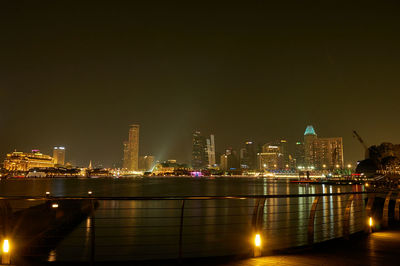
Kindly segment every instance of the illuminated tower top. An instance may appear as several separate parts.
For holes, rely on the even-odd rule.
[[[316,134],[314,129],[312,125],[308,125],[306,129],[304,134],[305,136],[308,135],[312,135],[316,136],[318,134]]]

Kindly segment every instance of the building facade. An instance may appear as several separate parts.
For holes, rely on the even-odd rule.
[[[55,165],[59,165],[63,166],[65,163],[65,147],[58,146],[60,147],[54,147],[53,149],[53,153],[54,163]]]
[[[207,167],[209,163],[208,164],[208,159],[207,148],[206,139],[202,136],[200,131],[194,131],[192,137],[192,157],[191,164],[192,168],[197,169],[199,169]]]
[[[280,147],[276,145],[272,145],[266,144],[262,146],[262,152],[257,154],[257,164],[258,170],[273,170],[278,169],[279,165],[280,155],[281,157],[280,148]]]
[[[295,143],[294,157],[295,161],[295,167],[302,167],[305,165],[305,161],[304,157],[305,155],[304,148],[304,143],[299,141]]]
[[[244,147],[240,150],[240,164],[242,169],[252,170],[256,170],[257,168],[257,158],[256,147],[255,143],[251,141],[248,141],[244,143]]]
[[[214,136],[212,133],[210,136],[211,137],[206,140],[207,150],[208,162],[208,166],[211,167],[215,165],[216,163],[215,145],[215,141]]]
[[[7,156],[4,162],[3,166],[6,170],[11,171],[28,171],[32,168],[46,168],[55,166],[54,160],[51,156],[42,154],[38,151],[32,151],[32,153],[28,153],[20,152],[15,151],[15,152],[7,154]]]
[[[139,169],[139,131],[140,127],[138,124],[134,124],[130,126],[128,140],[127,142],[124,142],[124,158],[123,167],[130,171],[138,171]]]
[[[303,141],[304,149],[304,167],[308,167],[307,168],[316,166],[315,165],[315,161],[314,160],[315,156],[314,143],[317,138],[317,134],[316,134],[314,129],[313,126],[309,125],[306,129],[304,135],[304,143]]]
[[[343,151],[343,142],[341,137],[336,137],[334,138],[319,138],[314,141],[314,164],[317,169],[325,169],[332,170],[336,168],[344,168]]]
[[[142,171],[150,172],[153,168],[155,164],[155,157],[153,156],[148,155],[146,156],[140,156],[139,159],[139,170]]]
[[[318,138],[313,127],[309,125],[306,129],[304,136],[304,168],[307,168],[323,170],[331,170],[344,167],[343,148],[343,141],[341,137],[322,138]]]

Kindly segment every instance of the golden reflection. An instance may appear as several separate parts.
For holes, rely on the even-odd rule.
[[[57,256],[56,251],[57,250],[51,250],[49,253],[47,261],[50,262],[55,262],[56,260],[56,254]]]

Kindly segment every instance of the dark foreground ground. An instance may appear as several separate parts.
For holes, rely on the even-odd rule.
[[[343,265],[400,265],[400,228],[386,231],[376,232],[369,235],[354,235],[350,240],[338,239],[317,244],[312,247],[287,250],[281,252],[273,255],[263,257],[242,259],[229,257],[219,258],[189,259],[180,262],[176,260],[163,261],[129,262],[122,263],[108,262],[96,262],[95,265],[143,265],[147,266],[160,265],[196,265],[241,266],[281,265],[289,266],[296,265],[332,265],[336,266]],[[51,265],[71,265],[71,263],[48,263]],[[74,265],[89,265],[89,263],[82,264],[78,263],[74,263]]]

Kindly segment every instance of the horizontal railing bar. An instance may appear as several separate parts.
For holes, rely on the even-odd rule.
[[[64,197],[51,196],[47,197],[43,196],[4,196],[0,197],[0,200],[29,200],[33,201],[40,200],[144,200],[206,200],[241,199],[239,200],[247,199],[270,198],[303,198],[320,196],[321,197],[336,196],[356,194],[370,194],[375,192],[341,192],[339,193],[328,193],[300,194],[288,194],[266,195],[247,195],[225,196],[175,196],[153,197],[149,196],[149,197],[144,196],[136,197],[126,197],[116,196],[118,197],[101,196],[97,197],[93,196],[62,196]]]

